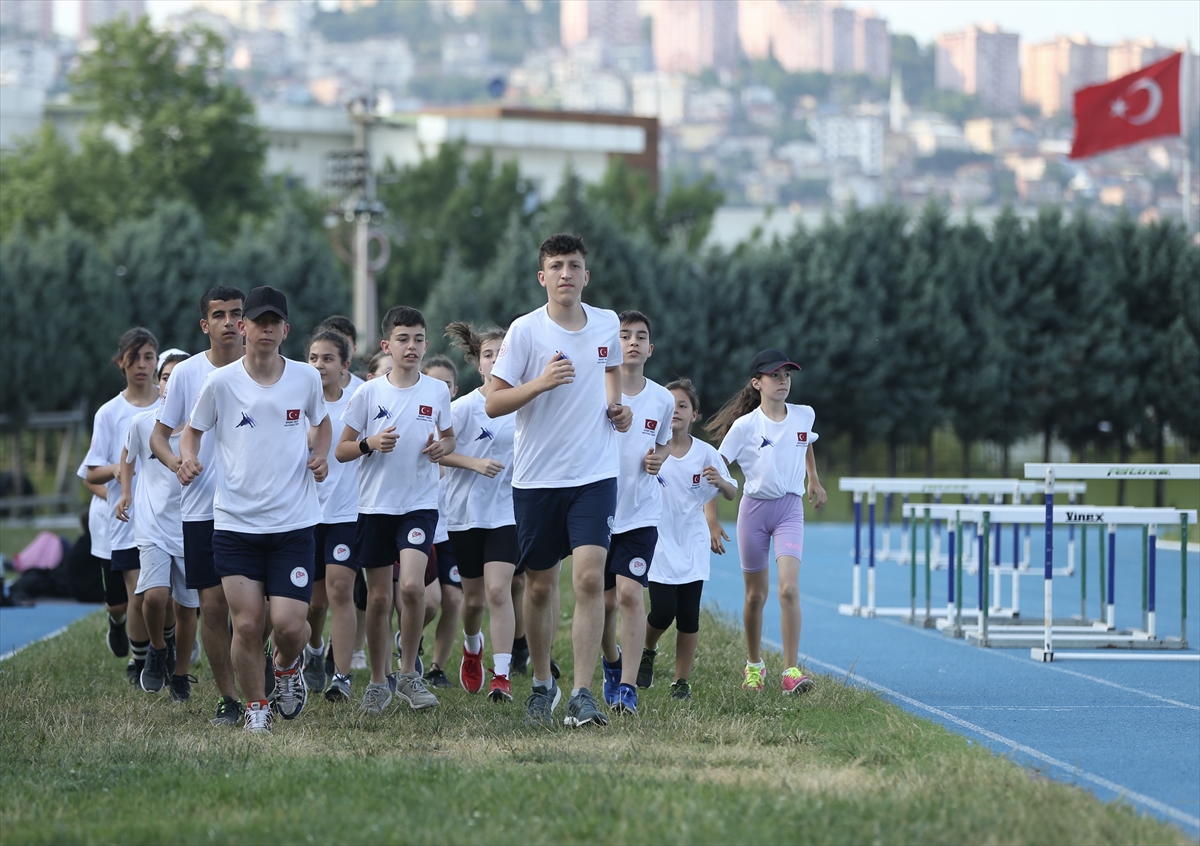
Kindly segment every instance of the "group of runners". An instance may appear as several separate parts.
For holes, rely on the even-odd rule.
[[[115,359],[127,387],[97,411],[91,447],[79,471],[94,494],[89,523],[94,554],[110,562],[106,586],[110,651],[130,658],[126,674],[143,690],[189,699],[198,632],[220,697],[213,722],[270,733],[275,718],[296,719],[312,694],[350,702],[353,669],[370,670],[358,708],[380,714],[397,698],[418,711],[438,705],[435,689],[453,685],[444,671],[462,626],[461,686],[496,702],[513,700],[512,675],[532,672],[525,720],[550,725],[563,696],[550,648],[559,622],[560,563],[570,555],[575,602],[572,626],[573,678],[566,706],[566,726],[607,725],[609,713],[637,714],[639,690],[653,685],[658,640],[674,622],[678,636],[671,698],[688,701],[710,555],[726,551],[715,498],[735,499],[738,487],[728,468],[737,462],[745,478],[736,531],[745,585],[744,618],[748,655],[741,686],[761,691],[767,682],[761,647],[762,612],[769,590],[768,550],[774,540],[783,633],[782,692],[802,693],[814,683],[799,667],[799,584],[805,496],[818,508],[827,500],[816,473],[812,408],[786,403],[796,365],[777,349],[753,357],[746,385],[707,424],[719,450],[689,434],[701,413],[696,387],[685,378],[660,386],[642,372],[653,351],[651,318],[638,311],[613,312],[584,304],[587,249],[578,235],[555,234],[540,245],[537,276],[548,303],[502,329],[453,322],[444,331],[482,378],[482,387],[457,398],[457,371],[448,357],[425,358],[430,332],[419,310],[397,305],[383,317],[381,349],[370,358],[365,381],[350,372],[357,334],[345,317],[329,317],[308,339],[306,364],[278,353],[289,332],[287,296],[274,288],[214,287],[199,302],[208,351],[165,350],[144,327],[123,334]],[[440,613],[431,662],[424,667],[422,632]],[[597,662],[602,663],[604,710],[591,692]]]

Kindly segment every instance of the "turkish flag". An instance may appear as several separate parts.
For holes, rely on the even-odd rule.
[[[1180,105],[1181,53],[1176,53],[1171,57],[1110,82],[1081,89],[1074,93],[1075,139],[1070,155],[1072,159],[1094,155],[1107,150],[1132,144],[1150,138],[1181,134]]]

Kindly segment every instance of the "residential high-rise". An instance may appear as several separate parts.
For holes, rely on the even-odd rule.
[[[86,38],[93,27],[103,24],[123,16],[131,24],[146,14],[145,4],[144,0],[80,0],[80,38]]]
[[[641,25],[636,4],[627,0],[562,0],[560,7],[560,36],[563,47],[569,48],[575,44],[591,39],[596,39],[611,45],[623,45],[634,44],[641,40]]]
[[[737,64],[738,8],[735,0],[671,0],[657,4],[653,21],[653,52],[656,69],[662,72],[698,73],[708,68],[733,70]]]
[[[761,59],[771,55],[787,70],[794,72],[817,71],[828,73],[865,73],[873,78],[886,79],[890,73],[890,37],[887,22],[868,10],[855,11],[830,0],[738,0],[738,36],[745,52],[751,59]]]
[[[1024,52],[1024,64],[1021,81],[1022,98],[1025,102],[1037,105],[1045,116],[1072,109],[1074,92],[1079,89],[1108,79],[1108,47],[1091,43],[1084,35],[1070,37],[1059,37],[1052,41],[1026,46]]]
[[[53,35],[53,4],[47,0],[1,0],[0,5],[0,26],[9,31],[26,35],[36,35],[47,39]]]
[[[887,21],[876,16],[875,12],[869,9],[856,12],[854,23],[854,70],[874,79],[888,79],[891,71],[891,47],[890,34]]]
[[[1151,39],[1141,39],[1133,40],[1125,39],[1108,49],[1108,79],[1115,79],[1133,72],[1168,57],[1176,51],[1172,48],[1158,44]]]
[[[1002,32],[996,25],[991,23],[980,26],[971,25],[964,30],[938,35],[936,42],[935,67],[935,84],[937,88],[977,95],[984,108],[994,115],[1015,115],[1020,107],[1021,94],[1019,58],[1019,36],[1015,33]]]

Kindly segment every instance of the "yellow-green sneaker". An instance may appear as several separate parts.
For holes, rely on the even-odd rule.
[[[764,673],[765,667],[761,666],[757,666],[747,663],[744,673],[744,682],[741,688],[750,690],[761,691],[764,686]]]
[[[799,694],[804,693],[812,689],[815,684],[814,680],[809,676],[805,674],[797,667],[793,667],[784,671],[782,675],[782,689],[785,694]]]

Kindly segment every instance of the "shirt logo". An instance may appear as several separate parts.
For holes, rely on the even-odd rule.
[[[667,487],[668,485],[667,481],[660,475],[656,475],[655,477],[661,487]]]
[[[418,419],[431,420],[433,414],[433,410],[432,406],[424,405],[420,405],[418,408]]]
[[[773,441],[763,435],[762,439],[762,443],[760,445],[760,450],[766,447],[774,445]]]
[[[692,486],[699,486],[701,479],[701,474],[693,474],[692,479]]]
[[[474,440],[476,441],[488,439],[494,439],[494,433],[485,427],[481,427],[481,434]]]
[[[598,349],[598,357],[602,359],[607,359],[608,355],[608,346],[599,346]]]
[[[300,409],[288,409],[286,412],[286,419],[285,426],[294,426],[299,424],[300,420]]]
[[[808,432],[797,432],[798,439],[798,443],[803,444],[807,443],[807,438]]]
[[[392,415],[390,411],[381,405],[377,407],[377,412],[374,418],[375,420],[384,419],[391,419]]]
[[[656,431],[658,421],[651,419],[645,419],[645,430],[652,433]]]
[[[257,425],[256,421],[246,412],[242,412],[240,422],[234,428],[239,428],[243,426],[249,426],[254,429]]]

